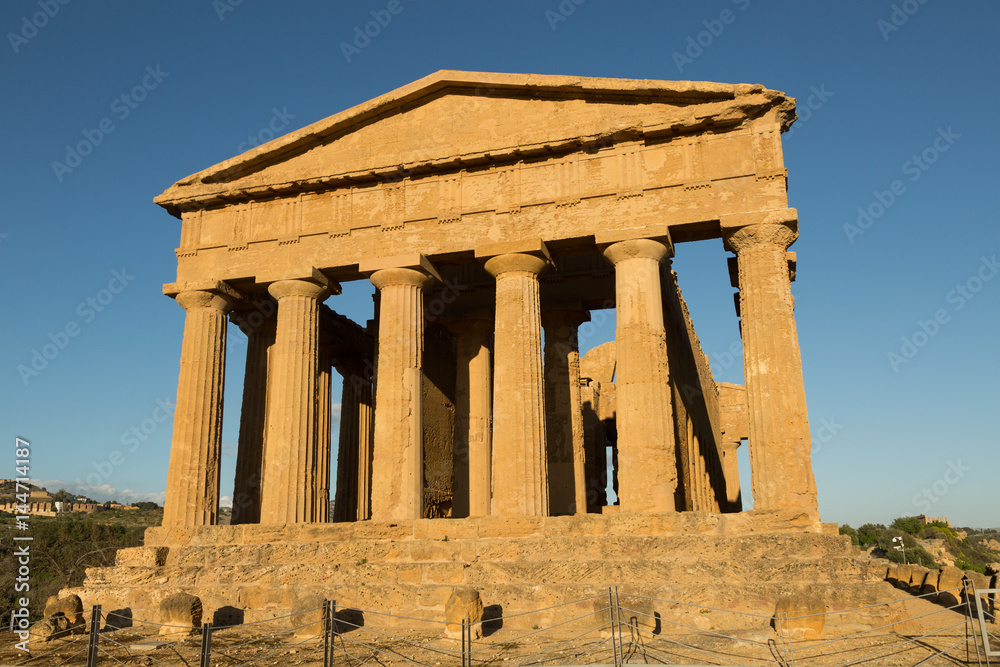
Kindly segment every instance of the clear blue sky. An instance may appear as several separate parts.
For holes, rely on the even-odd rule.
[[[174,400],[184,312],[159,291],[174,278],[179,224],[151,200],[178,179],[240,153],[275,127],[289,132],[441,69],[758,83],[799,98],[800,120],[784,140],[790,203],[799,210],[798,281],[793,284],[814,442],[814,463],[824,520],[859,524],[923,512],[971,526],[1000,526],[996,499],[1000,300],[997,166],[1000,45],[1000,5],[990,2],[900,2],[776,3],[748,0],[684,3],[559,0],[492,2],[369,1],[276,3],[259,0],[126,1],[6,0],[0,8],[2,82],[0,264],[4,283],[0,427],[10,447],[0,477],[13,477],[15,434],[32,441],[31,475],[53,490],[62,485],[100,499],[163,499],[171,426],[156,402]],[[674,265],[718,380],[742,382],[738,333],[721,241],[679,245]],[[231,327],[226,400],[224,495],[231,493],[245,338]],[[370,315],[369,287],[352,283],[332,305],[361,322]],[[390,19],[361,49],[344,49],[374,16]],[[34,376],[18,372],[50,343],[48,364]],[[613,336],[613,318],[582,343],[589,348]],[[86,155],[67,156],[67,147],[83,143]]]

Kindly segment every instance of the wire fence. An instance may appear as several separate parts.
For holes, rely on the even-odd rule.
[[[561,604],[505,616],[495,613],[458,622],[338,606],[335,601],[280,617],[247,623],[180,625],[133,618],[128,610],[103,611],[99,604],[75,619],[46,618],[57,631],[50,642],[31,641],[31,654],[20,654],[14,664],[47,667],[111,665],[161,667],[184,665],[188,667],[271,665],[296,666],[413,665],[433,667],[444,665],[525,667],[543,665],[709,664],[748,667],[762,665],[844,667],[879,664],[1000,666],[1000,652],[994,590],[978,591],[969,583],[950,591],[959,604],[912,606],[917,596],[849,609],[793,616],[783,612],[767,615],[641,595],[616,588]],[[825,623],[835,626],[837,633],[809,632]]]

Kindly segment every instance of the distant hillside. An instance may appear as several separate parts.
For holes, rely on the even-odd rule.
[[[875,553],[893,562],[904,563],[904,553],[906,562],[917,563],[929,568],[937,568],[943,565],[953,565],[963,570],[970,570],[984,573],[989,569],[995,571],[1000,569],[1000,531],[986,529],[956,528],[939,521],[924,525],[918,517],[899,517],[888,527],[881,524],[864,524],[856,530],[846,523],[840,527],[840,533],[851,537],[852,543],[864,550],[876,549]],[[901,542],[905,551],[897,550]],[[902,538],[894,542],[892,538]]]
[[[29,520],[27,531],[19,530],[14,515],[0,511],[0,563],[15,563],[11,538],[15,535],[29,535],[34,538],[30,545],[30,589],[28,593],[33,618],[40,618],[47,598],[63,588],[80,585],[87,567],[113,566],[116,549],[141,545],[145,529],[150,526],[159,526],[162,520],[162,509],[141,510],[109,510],[93,515],[70,514],[52,518],[32,516]],[[4,567],[0,572],[0,615],[15,607],[14,599],[26,594],[15,590],[17,572],[15,567]]]

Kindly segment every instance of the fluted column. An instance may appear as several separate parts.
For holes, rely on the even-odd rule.
[[[544,331],[544,366],[549,503],[551,515],[586,513],[586,486],[582,404],[581,400],[578,326],[589,319],[589,313],[583,310],[557,310],[541,314]]]
[[[669,249],[662,243],[647,238],[615,242],[604,250],[604,256],[615,267],[617,324],[616,335],[617,368],[618,492],[621,508],[626,511],[671,511],[676,509],[674,496],[677,484],[673,415],[660,282],[659,264],[668,255]]]
[[[423,314],[423,291],[433,279],[424,272],[409,268],[387,268],[372,273],[370,280],[380,292],[380,306],[372,483],[372,518],[386,520],[419,519],[423,513],[422,364],[424,323]]]
[[[315,521],[319,523],[326,523],[330,521],[330,499],[331,425],[331,350],[321,349],[319,354],[317,400],[317,454],[315,468],[317,477],[316,488],[316,500]]]
[[[547,515],[549,510],[547,478],[545,409],[542,370],[542,340],[538,275],[548,266],[544,259],[528,254],[513,253],[494,256],[484,266],[496,279],[496,305],[494,346],[493,449],[491,515]]]
[[[492,372],[489,339],[493,331],[493,322],[485,319],[454,322],[447,325],[456,338],[456,400],[455,411],[454,484],[453,517],[484,516],[490,513],[491,486],[492,412]]]
[[[727,440],[723,439],[721,447],[722,457],[722,471],[725,483],[727,504],[725,512],[742,512],[741,490],[739,477],[738,448],[740,444],[739,440]]]
[[[184,291],[176,295],[176,300],[186,312],[170,458],[168,470],[163,526],[188,526],[217,524],[219,501],[222,420],[227,314],[233,303],[230,297],[207,291]]]
[[[318,451],[317,406],[318,380],[318,342],[319,308],[321,298],[327,294],[327,287],[307,280],[281,280],[271,284],[267,290],[278,300],[278,318],[269,389],[264,482],[262,492],[261,524],[284,524],[313,522],[316,516],[316,459]]]
[[[372,399],[371,381],[368,377],[370,360],[366,362],[357,358],[341,358],[336,363],[336,367],[343,377],[337,471],[337,482],[334,520],[338,522],[350,522],[367,519],[370,515],[369,503],[371,467],[372,421]]]
[[[749,448],[754,509],[796,509],[817,510],[817,497],[810,456],[811,443],[801,361],[786,252],[797,235],[797,222],[790,217],[794,210],[790,209],[786,220],[729,227],[722,226],[726,248],[737,255],[745,380],[749,410]]]
[[[234,321],[248,337],[247,349],[233,496],[232,525],[258,523],[260,519],[260,496],[263,477],[264,441],[266,430],[268,365],[269,355],[274,343],[276,327],[276,305],[270,301],[265,301],[270,312],[260,309],[247,312],[233,312]]]

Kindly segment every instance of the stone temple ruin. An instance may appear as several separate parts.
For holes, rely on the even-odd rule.
[[[163,527],[148,530],[145,547],[121,551],[116,568],[92,571],[80,593],[87,600],[151,609],[172,591],[196,592],[211,607],[236,606],[250,617],[287,608],[306,589],[379,608],[440,609],[453,585],[471,585],[510,611],[576,596],[623,579],[720,597],[753,583],[755,593],[737,596],[742,608],[771,608],[780,592],[830,580],[829,563],[841,558],[840,572],[862,579],[834,525],[820,523],[810,457],[810,435],[791,290],[798,219],[788,204],[780,135],[795,119],[794,100],[758,85],[611,79],[441,71],[183,179],[155,200],[181,222],[176,280],[163,288],[186,312]],[[676,246],[714,238],[727,251],[744,351],[745,385],[715,383],[670,266]],[[227,315],[248,335],[232,524],[218,527],[222,413]],[[341,283],[368,279],[376,288],[374,321],[356,324],[336,312]],[[595,310],[614,307],[617,318],[616,340],[579,359],[578,334]],[[749,446],[754,511],[742,512],[736,452],[742,440]],[[332,368],[343,376],[342,416],[335,461],[330,440]],[[809,560],[791,581],[765,564],[790,553]],[[605,461],[610,447],[617,504],[609,507]],[[705,585],[726,573],[728,593]],[[163,590],[145,585],[154,575]]]

